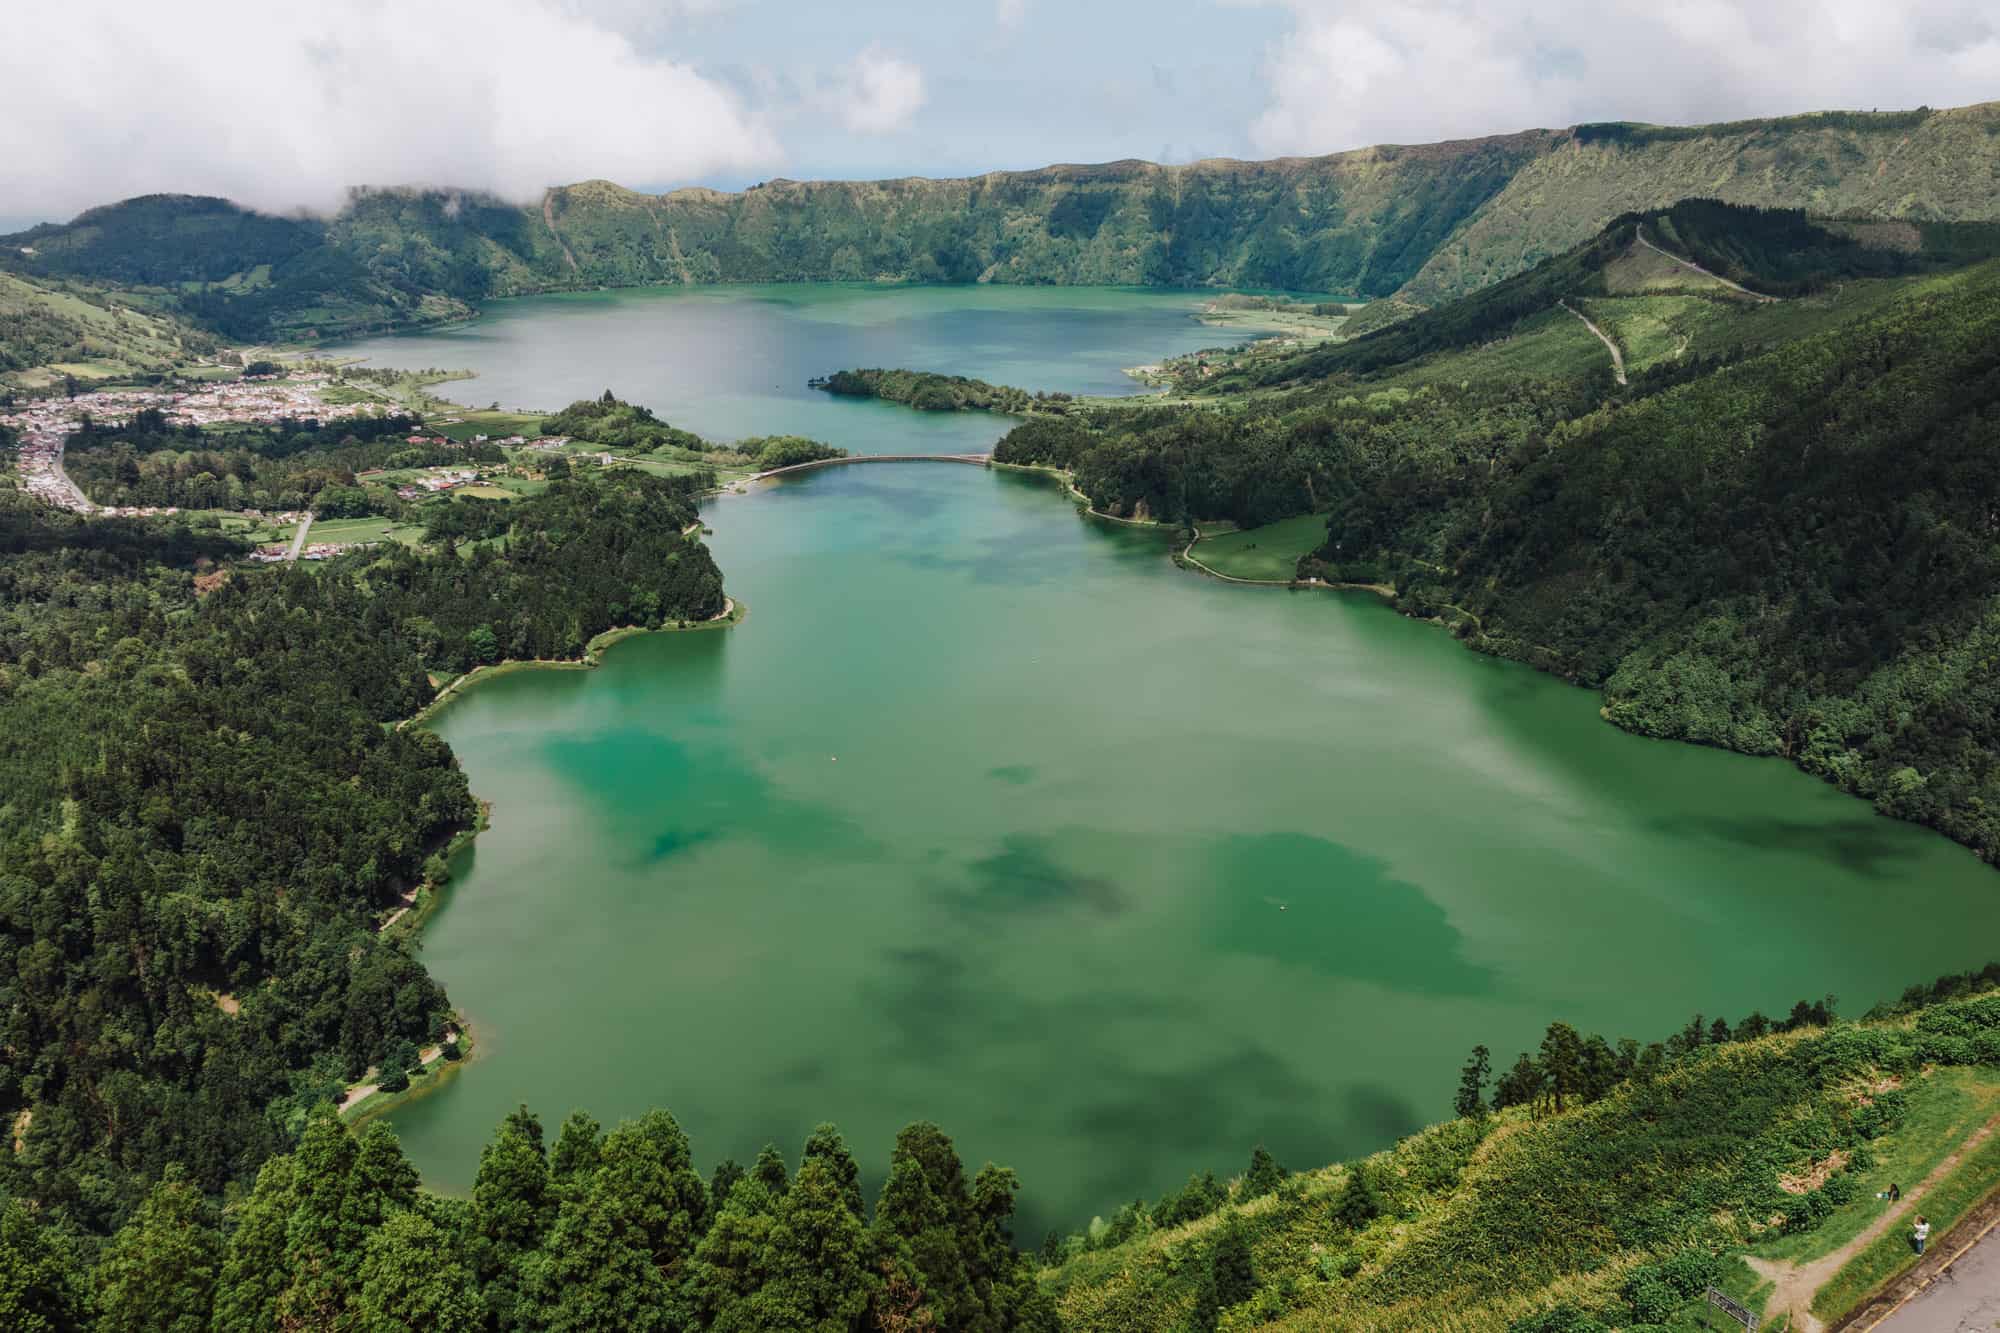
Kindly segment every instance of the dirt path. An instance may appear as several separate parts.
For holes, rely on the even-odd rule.
[[[1942,1237],[1934,1237],[1926,1257],[1843,1319],[1839,1327],[1861,1333],[1975,1333],[2000,1327],[2000,1192],[1998,1188]]]
[[[1773,302],[1779,298],[1753,291],[1708,270],[1690,260],[1667,251],[1646,239],[1641,229],[1634,232],[1637,240],[1643,245],[1673,262],[1693,272],[1700,274],[1737,292],[1760,302]]]
[[[2000,1126],[2000,1116],[1996,1116],[1967,1136],[1920,1184],[1906,1191],[1899,1203],[1889,1207],[1856,1236],[1832,1252],[1803,1264],[1746,1257],[1746,1263],[1761,1276],[1774,1284],[1775,1289],[1767,1300],[1764,1312],[1766,1320],[1789,1312],[1799,1333],[1823,1333],[1827,1326],[1809,1310],[1816,1294],[1846,1263],[1911,1214],[1920,1196],[1937,1185]]]
[[[286,556],[287,562],[294,562],[298,560],[304,548],[307,536],[314,520],[314,514],[309,510],[301,520]]]
[[[1591,320],[1566,302],[1559,300],[1558,304],[1575,316],[1605,345],[1612,359],[1616,383],[1621,386],[1626,386],[1628,382],[1621,352],[1615,343]]]
[[[343,1113],[381,1090],[377,1082],[365,1081],[348,1087],[336,1105],[337,1112]],[[419,1053],[421,1064],[428,1067],[443,1056],[443,1044],[436,1044],[422,1049]],[[363,1076],[364,1080],[373,1080],[379,1077],[379,1069],[372,1067]],[[457,1040],[456,1030],[446,1033],[445,1040],[455,1044]]]

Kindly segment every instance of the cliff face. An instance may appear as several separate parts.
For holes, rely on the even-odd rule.
[[[1510,276],[1591,236],[1613,216],[1697,195],[1832,214],[1951,219],[2000,217],[2000,103],[1943,112],[1835,113],[1695,128],[1601,125],[1419,146],[1380,146],[1322,157],[1164,166],[1135,161],[946,179],[827,182],[772,181],[737,194],[694,188],[651,197],[600,180],[556,188],[528,207],[455,191],[360,191],[334,220],[274,219],[212,200],[157,196],[93,210],[69,224],[0,239],[0,264],[27,272],[160,286],[194,318],[239,338],[316,336],[424,318],[487,297],[575,287],[730,281],[859,280],[1250,287],[1435,303]]]

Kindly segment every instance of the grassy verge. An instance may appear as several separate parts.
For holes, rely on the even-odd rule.
[[[1190,558],[1213,572],[1233,578],[1288,584],[1294,577],[1299,558],[1317,548],[1326,540],[1326,516],[1308,514],[1257,527],[1211,536],[1208,525],[1203,525],[1203,536],[1190,553]]]
[[[407,1088],[396,1092],[378,1091],[344,1109],[340,1115],[351,1124],[358,1126],[406,1102],[442,1087],[454,1073],[473,1058],[476,1044],[470,1026],[462,1021],[457,1024],[459,1057],[453,1060],[442,1055],[424,1067],[423,1074],[411,1077]]]
[[[1790,1234],[1756,1246],[1758,1256],[1786,1261],[1808,1262],[1849,1242],[1879,1216],[1886,1204],[1874,1196],[1895,1182],[1907,1192],[1928,1176],[1968,1136],[2000,1110],[2000,1071],[1981,1068],[1939,1069],[1927,1077],[1911,1080],[1906,1117],[1894,1132],[1871,1144],[1877,1165],[1859,1175],[1860,1197],[1836,1209],[1813,1231]]]
[[[424,529],[420,525],[400,524],[388,518],[372,516],[359,518],[317,520],[309,531],[307,541],[311,543],[357,544],[396,541],[413,544],[420,540]],[[296,529],[287,529],[286,536]]]
[[[1898,1224],[1853,1259],[1822,1287],[1812,1306],[1815,1313],[1833,1319],[1858,1305],[1868,1294],[1917,1260],[1909,1241],[1909,1226]],[[1923,1215],[1931,1221],[1934,1239],[1943,1235],[1993,1190],[2000,1179],[2000,1134],[1990,1137],[1939,1184],[1917,1196],[1908,1219]]]
[[[427,417],[427,426],[439,434],[458,441],[470,441],[481,434],[496,440],[518,435],[533,438],[541,433],[542,415],[537,414],[451,407],[440,400],[434,402]]]

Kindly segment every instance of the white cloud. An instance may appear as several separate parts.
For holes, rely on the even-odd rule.
[[[325,0],[310,6],[231,0],[135,5],[123,0],[71,0],[15,22],[0,50],[0,195],[11,213],[61,217],[89,205],[146,192],[214,193],[268,209],[337,207],[348,186],[420,184],[470,187],[526,200],[550,185],[591,177],[663,183],[721,170],[762,169],[781,157],[770,128],[721,85],[688,65],[641,54],[626,36],[555,0]]]
[[[888,53],[878,44],[870,44],[847,68],[832,97],[843,124],[853,133],[882,134],[899,130],[908,124],[927,99],[923,74],[916,65]]]
[[[2000,22],[1988,0],[1600,0],[1238,0],[1290,9],[1294,31],[1267,54],[1268,106],[1251,127],[1252,142],[1264,153],[1322,153],[1379,142],[1412,143],[1606,119],[1691,123],[1819,109],[1948,106],[1984,100],[2000,93]]]
[[[1000,27],[1010,30],[1019,27],[1026,16],[1027,0],[996,0],[995,11],[996,22]]]

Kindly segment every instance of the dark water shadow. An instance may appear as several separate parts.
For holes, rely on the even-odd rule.
[[[1690,814],[1650,819],[1645,826],[1670,838],[1712,840],[1757,850],[1775,850],[1827,862],[1864,879],[1883,880],[1900,876],[1909,864],[1922,860],[1926,850],[1914,829],[1877,816],[1820,820],[1789,819],[1777,816]]]
[[[1491,995],[1497,986],[1494,972],[1465,959],[1463,936],[1419,886],[1391,876],[1386,863],[1331,841],[1303,834],[1234,835],[1220,839],[1209,854],[1210,887],[1204,897],[1203,930],[1220,948],[1343,979],[1379,984],[1404,993],[1458,996]]]

